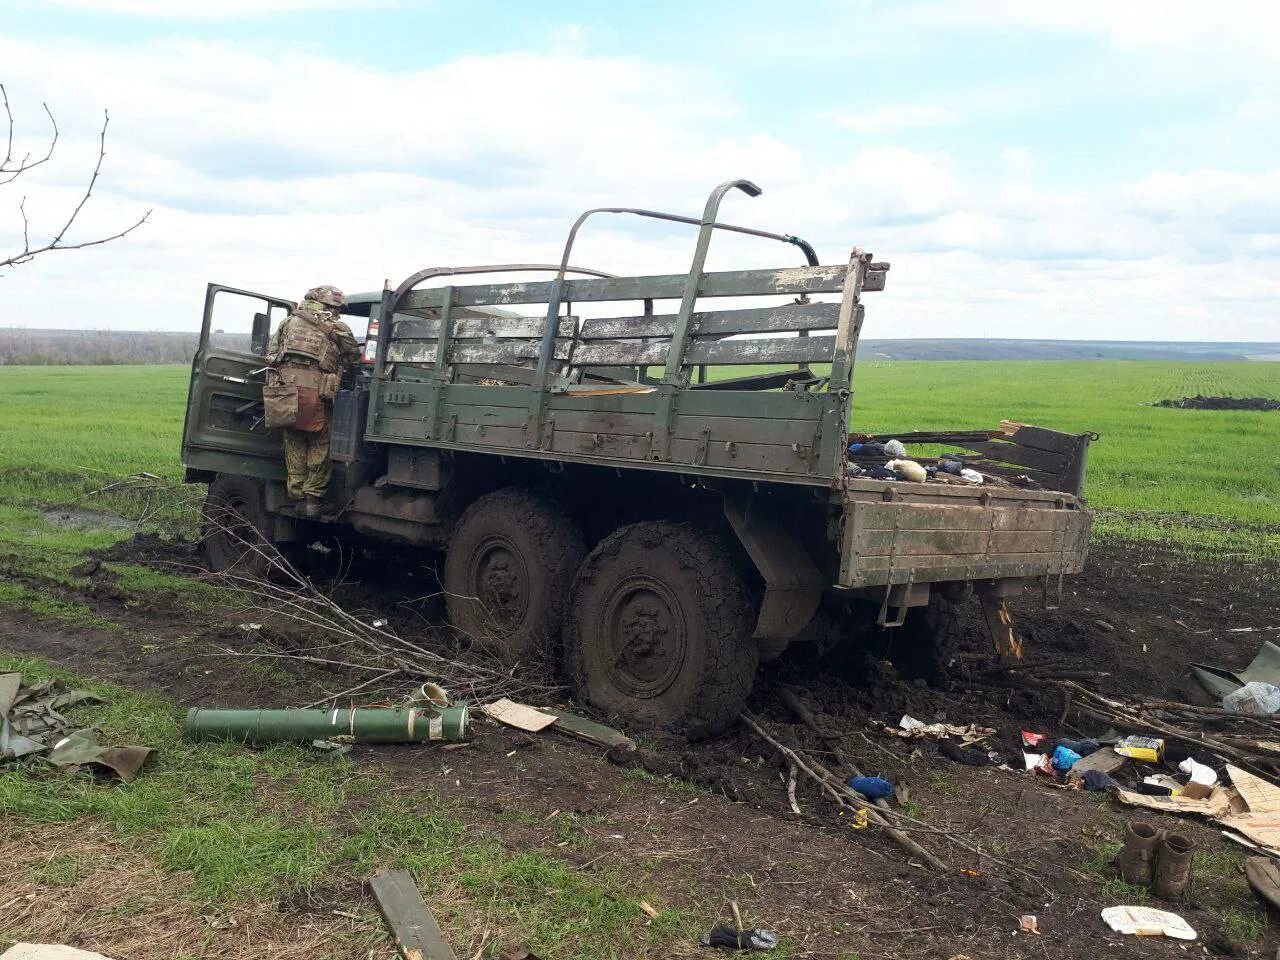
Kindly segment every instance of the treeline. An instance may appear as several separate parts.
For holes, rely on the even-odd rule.
[[[0,328],[0,365],[106,365],[129,364],[173,364],[190,363],[198,343],[198,334],[192,333],[145,331],[72,330],[48,330],[17,328]],[[218,335],[218,343],[247,349],[248,335]]]

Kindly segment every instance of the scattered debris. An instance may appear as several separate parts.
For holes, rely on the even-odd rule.
[[[1222,708],[1231,713],[1262,717],[1270,717],[1280,711],[1280,688],[1273,684],[1259,681],[1251,681],[1222,698]]]
[[[182,728],[189,739],[223,739],[251,743],[324,740],[342,742],[392,743],[465,740],[471,731],[467,704],[447,708],[410,706],[391,708],[354,707],[328,710],[282,709],[245,710],[190,708]]]
[[[1022,915],[1020,918],[1020,931],[1039,935],[1040,931],[1038,928],[1038,918],[1034,915]]]
[[[883,729],[890,734],[907,739],[943,739],[949,737],[957,737],[964,743],[971,743],[996,734],[996,729],[971,724],[963,726],[941,723],[926,724],[908,715],[904,715],[896,728],[885,724]]]
[[[446,940],[433,915],[425,903],[412,877],[407,871],[398,869],[381,869],[369,881],[369,887],[394,938],[400,955],[405,960],[457,960],[456,955]]]
[[[1261,682],[1280,686],[1280,647],[1270,641],[1264,641],[1258,652],[1248,666],[1238,673],[1206,664],[1191,664],[1191,670],[1206,691],[1218,701],[1251,682]]]
[[[524,731],[536,733],[557,722],[556,715],[544,712],[532,707],[518,703],[506,698],[502,698],[482,707],[483,711],[491,717],[500,722]]]
[[[1260,898],[1273,907],[1280,910],[1280,865],[1271,856],[1253,856],[1245,860],[1245,876],[1250,886]]]
[[[1163,754],[1165,743],[1163,739],[1141,736],[1126,736],[1116,741],[1112,748],[1120,756],[1149,763],[1155,763],[1159,762]]]
[[[1122,906],[1108,907],[1101,911],[1102,919],[1115,931],[1124,934],[1143,936],[1165,936],[1177,939],[1192,940],[1196,939],[1196,932],[1184,919],[1172,913],[1142,906]]]
[[[743,950],[766,951],[777,948],[779,941],[776,931],[765,929],[752,929],[740,931],[724,926],[715,928],[702,938],[700,942],[704,946],[727,950]]]
[[[647,902],[648,901],[641,900],[638,905],[641,910],[651,919],[657,919],[660,915],[659,911]]]

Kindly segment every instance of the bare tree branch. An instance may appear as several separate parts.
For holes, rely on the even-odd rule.
[[[110,120],[108,111],[104,110],[104,122],[99,134],[99,151],[93,171],[83,194],[61,227],[48,242],[35,248],[31,246],[29,223],[25,208],[26,196],[19,205],[19,212],[23,222],[23,247],[20,252],[0,259],[0,267],[14,267],[28,262],[41,254],[57,250],[76,250],[103,244],[122,238],[147,222],[152,211],[148,210],[136,221],[126,228],[107,236],[79,242],[65,242],[65,237],[80,215],[91,196],[100,174],[105,156],[105,139]],[[7,119],[6,154],[0,165],[0,187],[12,182],[20,175],[48,161],[56,145],[59,135],[57,123],[47,105],[43,105],[53,127],[53,132],[46,154],[38,160],[29,161],[29,153],[15,163],[13,155],[14,119],[5,88],[0,83],[0,96]]]
[[[30,161],[30,153],[26,154],[15,164],[13,154],[13,144],[15,129],[15,122],[5,86],[0,83],[0,100],[3,104],[7,120],[6,153],[3,161],[0,161],[0,186],[10,183],[22,174],[47,162],[53,153],[59,138],[59,131],[55,118],[45,102],[42,107],[52,126],[52,135],[45,155],[38,160]]]

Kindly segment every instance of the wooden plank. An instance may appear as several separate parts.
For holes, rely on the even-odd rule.
[[[897,556],[929,555],[934,556],[985,554],[989,548],[992,555],[1007,553],[1057,554],[1061,549],[1061,534],[1052,530],[985,531],[979,530],[959,531],[899,529],[901,530],[859,530],[860,554],[869,557],[892,553]]]
[[[1069,773],[1069,779],[1082,779],[1087,771],[1094,770],[1110,775],[1115,773],[1127,764],[1130,759],[1116,753],[1110,746],[1101,748],[1078,761],[1073,765]]]
[[[699,284],[699,297],[738,296],[837,292],[842,289],[848,265],[842,265],[704,273]],[[681,299],[688,277],[686,273],[601,279],[571,279],[564,282],[562,302],[591,302],[654,299]],[[454,306],[499,305],[549,302],[552,281],[453,286]],[[410,292],[399,305],[402,311],[438,307],[443,304],[443,288],[434,288]]]
[[[455,342],[449,352],[449,360],[454,363],[514,363],[537,360],[540,347],[539,341],[506,340],[495,343],[471,342]],[[392,342],[387,349],[387,363],[434,363],[437,352],[437,344],[434,340]],[[572,340],[565,338],[556,339],[554,358],[558,360],[568,360],[572,349]]]
[[[683,361],[685,365],[710,364],[724,364],[811,363],[830,362],[834,353],[836,338],[832,336],[800,337],[796,336],[712,341],[695,341],[688,346]],[[665,362],[670,345],[668,341],[593,341],[579,345],[571,362],[576,366],[657,364]]]
[[[1074,453],[1079,443],[1079,437],[1076,435],[1001,419],[1000,424],[1002,433],[1015,442],[1026,446],[1070,456]]]
[[[376,872],[369,882],[370,889],[395,940],[398,952],[404,960],[458,960],[424,901],[411,875],[405,870],[384,868]]]
[[[481,316],[472,318],[456,317],[452,320],[452,338],[457,339],[514,338],[540,338],[545,328],[545,316],[531,317],[514,317]],[[417,340],[433,340],[439,337],[440,320],[435,318],[406,317],[397,321],[392,328],[392,341]],[[559,318],[558,336],[571,337],[575,334],[577,317],[563,316]]]
[[[839,303],[812,303],[808,304],[787,304],[764,308],[693,312],[691,320],[693,334],[699,336],[833,329],[837,326]],[[662,315],[588,319],[583,321],[578,335],[582,340],[605,339],[620,339],[673,336],[676,315]]]
[[[591,743],[608,748],[618,747],[627,750],[634,750],[636,746],[635,742],[617,730],[581,716],[565,712],[551,711],[557,719],[556,728]]]
[[[991,442],[974,442],[970,441],[961,445],[982,455],[993,461],[1033,468],[1059,477],[1066,468],[1069,459],[1064,455],[1021,445],[1017,443]]]

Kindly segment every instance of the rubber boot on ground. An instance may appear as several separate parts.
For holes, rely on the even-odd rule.
[[[1124,848],[1114,860],[1124,880],[1129,883],[1142,886],[1150,886],[1153,880],[1154,863],[1157,845],[1162,836],[1162,832],[1152,825],[1141,821],[1130,821],[1126,827]]]
[[[1169,833],[1163,835],[1157,847],[1154,874],[1153,891],[1157,897],[1167,900],[1178,900],[1183,898],[1190,883],[1193,861],[1194,847],[1192,841],[1184,835]]]

